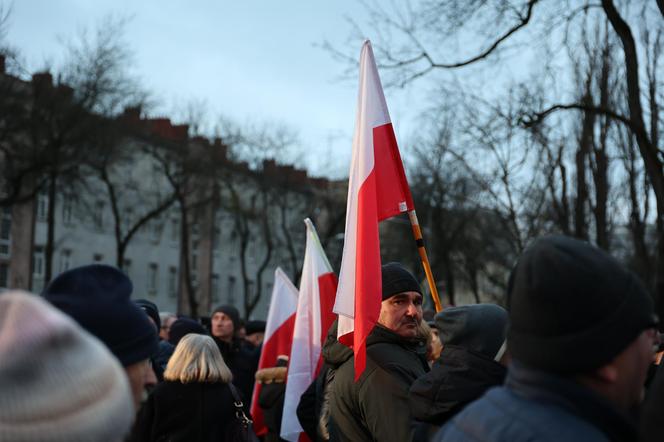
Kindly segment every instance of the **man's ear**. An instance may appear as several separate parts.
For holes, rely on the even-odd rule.
[[[594,372],[594,377],[603,382],[609,384],[615,383],[618,379],[618,370],[614,365],[609,363],[601,367]]]

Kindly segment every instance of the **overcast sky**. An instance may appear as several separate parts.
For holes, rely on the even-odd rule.
[[[303,161],[313,173],[340,176],[348,173],[357,91],[357,80],[338,81],[345,67],[318,46],[326,39],[341,47],[347,39],[350,26],[345,17],[363,18],[364,11],[356,0],[305,1],[301,0],[139,0],[14,0],[7,41],[20,50],[28,68],[33,71],[48,65],[57,65],[63,47],[58,38],[73,37],[81,27],[93,28],[103,16],[113,13],[131,17],[125,36],[136,57],[136,70],[145,85],[160,102],[154,113],[172,117],[173,109],[191,99],[207,100],[211,122],[222,114],[241,123],[248,121],[282,123],[296,129],[309,153]],[[385,91],[398,137],[400,124],[405,126],[412,108],[406,109],[407,92]]]

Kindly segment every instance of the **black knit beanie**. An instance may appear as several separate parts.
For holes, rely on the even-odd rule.
[[[508,288],[508,307],[511,327],[508,332],[508,347],[514,359],[534,368],[565,374],[573,374],[591,371],[608,363],[630,344],[645,329],[656,324],[651,298],[640,280],[605,252],[585,242],[562,236],[548,236],[537,240],[524,251],[510,277]]]
[[[159,331],[161,327],[161,321],[158,308],[154,303],[148,300],[144,299],[139,299],[134,301],[154,322]]]
[[[412,291],[422,294],[421,288],[418,282],[412,274],[399,263],[395,262],[391,262],[382,266],[382,299],[383,301],[397,294],[405,292]]]
[[[168,342],[174,346],[176,346],[182,338],[188,334],[196,334],[207,335],[205,328],[198,322],[191,318],[183,317],[173,322],[169,330],[169,338]]]
[[[234,329],[235,334],[240,328],[241,323],[240,316],[238,309],[231,305],[223,305],[214,309],[211,315],[211,318],[216,313],[221,312],[225,314],[230,317],[233,323]]]
[[[45,288],[43,295],[45,299],[78,322],[82,327],[102,341],[125,367],[146,359],[157,351],[158,342],[156,330],[144,313],[130,298],[133,286],[128,277],[118,269],[107,265],[89,265],[70,270],[59,275]]]
[[[258,320],[252,320],[247,322],[245,326],[247,335],[250,335],[254,333],[264,333],[266,329],[266,321]]]

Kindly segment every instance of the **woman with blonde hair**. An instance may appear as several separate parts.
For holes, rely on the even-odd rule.
[[[213,339],[208,336],[196,334],[187,334],[178,344],[164,372],[164,381],[155,388],[139,413],[132,437],[137,441],[222,441],[229,440],[237,429],[238,422],[231,381],[232,375]],[[249,417],[248,406],[243,406],[245,415]]]

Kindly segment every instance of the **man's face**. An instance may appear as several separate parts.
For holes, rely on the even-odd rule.
[[[412,291],[397,294],[381,302],[381,309],[378,323],[404,337],[413,338],[417,336],[417,326],[422,319],[422,294]]]
[[[264,333],[262,332],[257,332],[246,336],[245,340],[251,343],[254,347],[258,347],[263,341],[264,337]]]
[[[642,401],[644,392],[644,385],[648,369],[653,360],[655,348],[655,344],[658,339],[658,332],[653,328],[649,328],[641,333],[628,347],[615,358],[612,362],[617,368],[617,386],[620,392],[618,397],[624,408],[629,408],[637,405]]]
[[[157,384],[157,380],[149,359],[147,359],[125,367],[124,366],[130,385],[134,401],[135,410],[138,411],[142,402],[147,396],[147,390],[153,387]]]
[[[168,341],[169,337],[170,328],[173,323],[178,319],[174,316],[170,316],[165,319],[161,325],[161,328],[159,332],[159,335],[162,340]]]
[[[222,312],[215,312],[211,319],[212,335],[220,339],[227,340],[233,338],[234,328],[233,323],[231,317]]]

